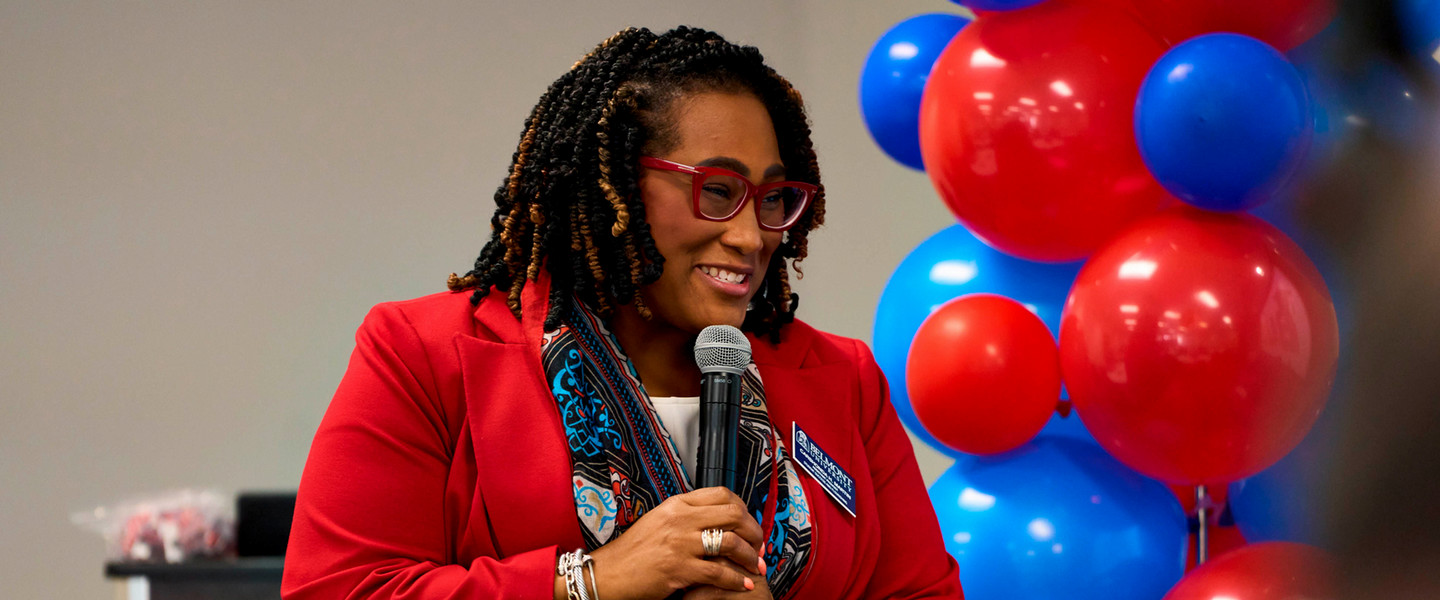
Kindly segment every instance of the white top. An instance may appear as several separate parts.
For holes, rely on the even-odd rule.
[[[693,479],[698,459],[700,397],[652,397],[651,401],[666,430],[674,441],[680,458],[686,469],[689,476]]]

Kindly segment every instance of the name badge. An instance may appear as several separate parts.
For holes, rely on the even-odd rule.
[[[792,422],[792,445],[796,462],[819,483],[826,493],[853,517],[856,513],[854,479],[811,439],[797,424]]]

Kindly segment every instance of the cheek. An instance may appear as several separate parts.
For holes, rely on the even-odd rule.
[[[683,217],[688,217],[688,207],[683,207],[686,212],[682,214],[673,209],[677,203],[647,192],[644,197],[645,217],[652,238],[658,251],[669,261],[684,246],[686,221]]]
[[[691,266],[697,256],[702,254],[708,240],[716,236],[705,230],[703,223],[691,218],[688,212],[673,219],[660,218],[650,221],[650,233],[655,242],[656,248],[666,260],[666,271],[669,271],[672,265],[683,268]]]
[[[762,251],[764,254],[764,262],[766,265],[778,248],[781,243],[784,234],[781,232],[763,232],[764,247]]]
[[[771,262],[782,240],[783,233],[769,232],[763,234],[764,245],[761,251],[760,262],[760,267],[763,273],[768,273]]]

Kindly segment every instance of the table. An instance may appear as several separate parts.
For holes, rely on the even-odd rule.
[[[228,560],[206,560],[175,564],[155,563],[112,562],[105,564],[105,575],[117,582],[117,598],[125,600],[279,600],[284,557],[248,557]]]

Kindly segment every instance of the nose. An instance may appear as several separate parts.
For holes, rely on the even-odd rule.
[[[759,251],[764,245],[763,235],[764,231],[759,227],[758,218],[753,203],[756,199],[751,197],[735,217],[723,223],[726,227],[719,241],[724,245],[734,249],[744,255],[750,255]]]

